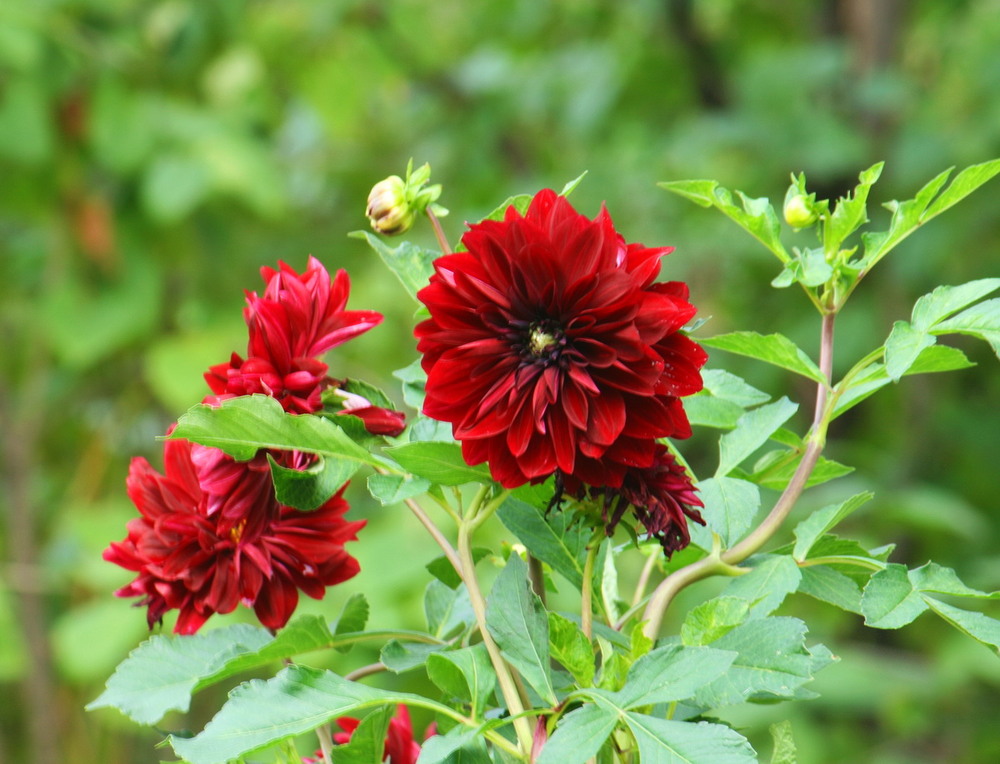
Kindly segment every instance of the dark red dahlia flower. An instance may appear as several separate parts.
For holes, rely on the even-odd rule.
[[[571,481],[566,486],[567,491],[580,497],[602,498],[607,535],[611,535],[630,507],[650,538],[657,538],[667,556],[684,548],[690,543],[689,519],[704,526],[705,522],[696,508],[703,506],[689,475],[665,445],[657,442],[654,463],[649,467],[628,469],[619,488],[586,487]]]
[[[683,283],[655,283],[662,256],[673,250],[624,243],[605,209],[592,221],[578,214],[563,197],[547,189],[536,194],[524,217],[510,206],[503,221],[484,221],[472,226],[462,239],[467,251],[437,258],[431,282],[418,295],[431,314],[415,329],[427,379],[424,413],[450,424],[469,464],[488,462],[494,478],[508,488],[543,479],[557,470],[591,485],[618,487],[628,469],[649,467],[654,462],[656,437],[687,437],[691,432],[679,398],[702,388],[699,370],[708,358],[701,348],[678,331],[695,314]]]
[[[344,544],[354,539],[365,522],[344,520],[348,506],[339,492],[317,510],[305,513],[277,503],[265,458],[237,463],[219,451],[180,440],[167,440],[164,445],[164,474],[157,473],[144,457],[132,460],[127,483],[129,496],[142,515],[129,522],[127,538],[106,548],[103,558],[138,574],[135,580],[115,593],[121,597],[142,596],[139,604],[147,606],[147,620],[151,629],[172,608],[180,611],[174,632],[184,634],[195,633],[213,613],[229,613],[240,603],[253,608],[262,624],[274,630],[284,626],[296,607],[299,589],[312,598],[322,598],[327,587],[353,577],[359,570],[358,562],[345,551]],[[288,454],[286,466],[305,467]]]
[[[390,719],[384,748],[382,761],[391,764],[415,764],[420,753],[422,747],[414,740],[412,726],[407,708],[403,705],[399,705],[395,715]],[[336,744],[341,745],[349,742],[354,732],[360,724],[360,720],[352,717],[340,717],[336,721],[343,731],[334,735],[333,739]],[[304,762],[319,762],[323,759],[304,759]]]
[[[318,356],[379,324],[384,316],[374,311],[347,311],[346,305],[350,289],[349,276],[340,269],[332,280],[323,265],[311,256],[306,271],[300,275],[285,263],[279,263],[279,271],[265,266],[260,270],[266,285],[263,296],[248,292],[244,316],[249,329],[248,356],[245,360],[235,352],[228,363],[213,366],[204,376],[214,395],[209,403],[233,396],[260,393],[274,397],[290,413],[314,413],[322,407],[321,396],[322,390],[336,382],[327,376],[329,366],[318,360]]]

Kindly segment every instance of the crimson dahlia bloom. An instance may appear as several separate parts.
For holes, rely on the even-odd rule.
[[[141,515],[128,523],[126,540],[109,545],[103,558],[139,574],[133,582],[115,592],[120,597],[143,597],[139,604],[147,606],[147,620],[151,629],[172,608],[180,611],[174,632],[191,635],[214,613],[230,613],[239,603],[252,607],[263,625],[274,630],[286,624],[297,604],[299,590],[316,599],[324,597],[325,588],[353,577],[360,570],[357,562],[343,547],[365,523],[343,519],[348,507],[341,490],[316,511],[302,512],[277,503],[266,459],[262,454],[249,462],[236,462],[220,451],[179,440],[167,440],[164,445],[164,474],[157,473],[145,458],[134,458],[126,481],[129,495]],[[303,456],[281,455],[287,466],[304,468]]]
[[[229,362],[211,367],[204,377],[215,395],[210,401],[241,395],[260,393],[276,398],[290,413],[314,413],[322,407],[321,392],[335,382],[327,376],[328,366],[318,360],[318,356],[380,324],[384,317],[378,312],[366,310],[345,310],[351,285],[345,270],[338,270],[333,279],[319,260],[310,256],[306,271],[300,274],[282,261],[278,270],[264,266],[260,271],[266,285],[263,295],[248,293],[244,317],[249,329],[249,340],[246,360],[234,353]]]
[[[389,721],[382,761],[391,764],[415,764],[422,748],[414,739],[411,721],[406,706],[399,705],[395,714]],[[340,717],[335,721],[343,731],[333,735],[333,741],[340,746],[348,742],[360,723],[360,720],[352,717]],[[315,755],[320,758],[303,758],[303,764],[319,764],[323,761],[321,751],[317,751]]]
[[[644,526],[649,537],[657,539],[668,557],[674,552],[684,548],[690,543],[689,519],[704,526],[705,522],[697,508],[703,506],[689,475],[665,445],[657,443],[653,465],[645,468],[632,468],[627,470],[619,488],[587,488],[578,484],[567,484],[567,490],[581,498],[588,494],[591,498],[603,497],[604,515],[607,535],[611,536],[627,510],[631,508],[636,518]]]
[[[684,283],[656,283],[661,257],[673,250],[628,243],[617,233],[605,208],[593,221],[577,213],[564,198],[547,189],[537,193],[523,217],[512,205],[502,220],[473,224],[462,239],[467,251],[438,257],[430,284],[417,294],[431,315],[417,326],[418,347],[428,376],[424,414],[450,423],[470,465],[488,461],[493,478],[508,488],[542,480],[557,470],[590,485],[618,487],[629,469],[651,467],[656,457],[655,438],[689,436],[690,428],[679,398],[702,389],[699,370],[708,357],[700,347],[678,331],[696,314]]]

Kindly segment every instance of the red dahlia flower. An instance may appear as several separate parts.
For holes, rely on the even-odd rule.
[[[627,469],[620,488],[587,488],[577,485],[567,485],[567,490],[582,498],[587,494],[594,498],[603,496],[607,536],[611,536],[627,509],[631,507],[636,517],[645,528],[650,538],[657,538],[667,555],[684,548],[690,543],[688,519],[704,525],[705,521],[696,508],[703,506],[689,475],[665,445],[657,443],[655,459],[651,467]]]
[[[142,515],[129,522],[127,538],[106,548],[103,558],[139,574],[135,580],[115,593],[120,597],[143,596],[139,604],[147,606],[147,620],[151,629],[172,608],[180,611],[174,632],[191,635],[214,613],[229,613],[240,603],[253,608],[262,624],[271,629],[283,627],[296,607],[299,589],[312,598],[322,598],[327,587],[353,577],[359,570],[358,562],[345,551],[344,544],[354,539],[365,522],[344,520],[348,506],[339,492],[316,511],[302,512],[277,503],[266,460],[262,455],[249,462],[235,462],[220,451],[179,440],[167,440],[164,445],[164,474],[157,473],[143,457],[133,459],[127,480],[128,494]],[[304,467],[301,457],[284,456],[287,466]]]
[[[328,272],[316,258],[310,257],[306,271],[299,275],[286,263],[279,263],[279,271],[265,266],[260,270],[266,285],[263,296],[248,292],[244,316],[249,329],[248,356],[246,360],[234,353],[229,363],[212,366],[204,376],[215,395],[211,400],[261,392],[279,400],[286,411],[294,413],[314,413],[322,407],[321,391],[334,383],[327,375],[328,366],[318,360],[318,356],[379,324],[384,317],[376,311],[349,311],[345,309],[350,289],[349,277],[344,270],[338,270],[332,282]]]
[[[395,714],[389,722],[382,761],[391,764],[415,764],[422,748],[413,738],[413,731],[407,708],[403,705],[399,705]],[[333,736],[333,741],[339,745],[349,742],[354,732],[360,724],[360,720],[352,717],[340,717],[336,721],[343,731]],[[321,751],[315,753],[319,758],[303,758],[304,764],[319,764],[323,761]],[[429,735],[434,733],[429,730]]]
[[[508,488],[543,479],[557,470],[591,485],[618,487],[629,468],[646,468],[654,463],[656,437],[687,437],[691,431],[679,398],[702,388],[699,370],[708,358],[701,348],[678,331],[695,314],[684,283],[656,283],[661,257],[673,250],[624,243],[605,209],[592,221],[577,213],[564,198],[547,189],[537,193],[523,217],[512,205],[503,220],[475,223],[462,239],[467,251],[437,258],[431,282],[418,295],[431,314],[415,329],[427,376],[425,414],[450,423],[469,464],[487,461],[494,478]]]

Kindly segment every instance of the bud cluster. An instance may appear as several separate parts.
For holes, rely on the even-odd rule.
[[[402,234],[409,230],[418,216],[429,208],[439,217],[446,215],[448,211],[434,203],[440,195],[442,189],[439,184],[426,186],[430,178],[430,166],[426,163],[414,171],[411,158],[408,164],[405,179],[395,175],[390,176],[379,182],[372,188],[367,201],[366,215],[375,231],[389,236]]]

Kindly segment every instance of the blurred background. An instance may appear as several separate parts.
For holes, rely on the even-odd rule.
[[[656,181],[701,177],[781,202],[791,171],[805,171],[811,188],[832,199],[852,188],[861,169],[885,159],[871,218],[884,229],[890,216],[877,203],[908,197],[940,170],[1000,157],[1000,0],[481,0],[225,0],[5,0],[0,3],[0,702],[0,761],[21,764],[155,763],[172,756],[153,747],[161,737],[109,711],[83,712],[114,667],[146,634],[144,613],[110,594],[131,578],[99,556],[134,513],[123,488],[130,456],[146,455],[159,467],[157,435],[207,392],[200,373],[246,347],[242,290],[260,288],[259,267],[282,260],[301,270],[309,253],[353,276],[352,306],[385,312],[384,325],[330,354],[332,374],[366,379],[400,396],[391,372],[415,359],[411,301],[364,244],[345,235],[366,226],[364,200],[373,182],[428,160],[452,215],[443,221],[451,239],[507,196],[562,184],[588,170],[572,201],[589,216],[604,202],[628,240],[678,248],[665,262],[665,277],[688,280],[709,334],[738,329],[784,332],[815,353],[818,320],[800,293],[770,289],[778,261],[727,220],[656,188]],[[932,557],[980,589],[1000,589],[997,462],[1000,457],[1000,366],[985,344],[955,341],[980,366],[893,385],[834,424],[828,455],[858,468],[855,474],[812,492],[800,512],[869,487],[877,496],[846,529],[871,544],[898,542],[893,560],[917,566]],[[790,716],[802,762],[973,763],[1000,760],[995,714],[1000,697],[1000,661],[986,649],[926,616],[899,632],[868,632],[858,619],[797,595],[784,605],[844,659],[818,675],[817,700],[740,712],[729,718],[767,755],[767,724]],[[840,370],[880,343],[917,298],[935,286],[1000,275],[1000,185],[997,180],[905,242],[865,283],[839,323],[837,359]],[[352,488],[353,514],[370,520],[354,550],[364,568],[358,578],[302,609],[335,617],[348,594],[363,590],[372,602],[372,626],[421,627],[422,565],[435,554],[403,509],[374,507]],[[809,404],[810,391],[721,352],[711,359],[770,392]],[[166,720],[164,728],[199,727],[223,698],[225,688],[198,698],[191,716]],[[714,440],[696,437],[689,448],[692,465],[713,468]],[[377,658],[358,650],[324,660],[341,673]],[[376,678],[402,690],[420,677]],[[686,593],[688,605],[712,593],[706,586]],[[432,247],[429,229],[412,236]]]

